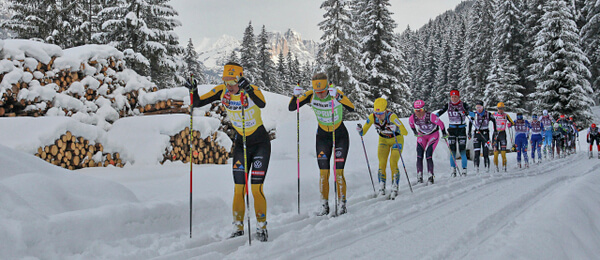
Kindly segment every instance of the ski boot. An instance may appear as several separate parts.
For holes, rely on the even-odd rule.
[[[385,194],[385,182],[381,182],[380,181],[379,186],[378,196],[384,196]]]
[[[525,161],[525,168],[529,168],[529,165],[528,161]]]
[[[398,186],[397,184],[393,184],[392,189],[390,193],[390,199],[393,200],[397,197],[398,193]]]
[[[432,173],[428,179],[428,184],[434,184],[434,176]]]
[[[467,168],[463,168],[463,171],[461,173],[462,176],[466,176],[467,174]]]
[[[592,151],[589,151],[589,159],[592,159],[593,155]]]
[[[417,183],[423,183],[423,174],[422,172],[418,172],[417,175]]]
[[[504,172],[507,172],[507,165],[505,164],[503,164],[503,168]]]
[[[457,169],[458,168],[454,167],[452,172],[451,175],[452,177],[456,177],[457,175]]]
[[[268,240],[268,235],[267,228],[266,229],[267,222],[266,221],[264,222],[258,222],[257,225],[256,239],[262,242],[267,242]]]
[[[536,164],[536,162],[535,157],[532,157],[532,163],[535,164]]]
[[[338,216],[347,213],[346,201],[344,200],[345,201],[341,201],[339,205]]]
[[[476,169],[476,173],[479,174],[479,167],[477,165]]]
[[[230,238],[239,237],[237,236],[242,236],[244,235],[244,231],[243,222],[241,221],[235,221],[231,224],[233,224],[233,228],[234,230],[229,237]]]
[[[316,212],[317,216],[321,216],[328,215],[330,210],[329,209],[328,200],[322,200],[322,204],[321,208]]]
[[[518,167],[518,168],[522,168],[522,165],[520,161],[517,163]]]

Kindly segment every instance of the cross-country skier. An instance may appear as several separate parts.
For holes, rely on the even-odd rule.
[[[574,120],[573,117],[569,117],[569,121],[571,128],[571,145],[572,153],[576,153],[577,145],[577,140],[579,136],[579,132],[577,126],[577,125]]]
[[[453,168],[452,176],[456,176],[458,171],[456,163],[457,159],[456,146],[461,154],[462,168],[462,174],[466,176],[467,170],[466,143],[467,143],[466,122],[467,113],[470,109],[468,105],[460,100],[460,94],[458,90],[455,89],[450,91],[450,101],[444,105],[442,109],[435,114],[439,117],[447,111],[449,120],[448,132],[449,136],[448,138],[450,149],[452,154],[450,157],[450,163]]]
[[[424,108],[425,104],[423,100],[418,100],[413,103],[414,114],[410,116],[409,121],[410,126],[417,139],[417,181],[421,183],[423,182],[423,157],[426,157],[429,175],[428,183],[434,184],[434,166],[432,156],[439,140],[439,135],[438,130],[442,130],[443,138],[447,138],[448,134],[442,121],[434,114],[430,112],[426,112]]]
[[[491,146],[489,131],[489,126],[490,120],[493,124],[494,132],[496,131],[496,123],[495,119],[491,113],[485,110],[483,105],[483,101],[476,101],[476,111],[477,112],[473,113],[474,119],[469,123],[468,132],[468,138],[470,139],[474,137],[473,141],[474,151],[474,164],[478,173],[479,172],[480,158],[481,149],[483,151],[484,165],[488,172],[490,167],[489,150]],[[473,126],[475,129],[474,135],[472,135],[472,130]]]
[[[515,133],[515,138],[514,142],[517,147],[517,159],[518,167],[521,168],[521,155],[523,155],[525,163],[525,168],[528,168],[529,164],[528,163],[527,146],[528,147],[529,132],[531,128],[530,123],[524,119],[523,114],[519,112],[517,115],[517,119],[514,123]]]
[[[543,110],[543,115],[540,121],[544,126],[543,137],[543,142],[544,146],[543,150],[544,154],[544,158],[546,158],[548,152],[549,152],[551,157],[553,157],[552,140],[552,136],[554,119],[549,115],[547,110]]]
[[[559,159],[561,156],[561,150],[563,153],[563,157],[565,156],[564,151],[564,146],[565,142],[564,141],[566,134],[566,133],[559,123],[554,123],[553,130],[553,138],[552,136],[553,142],[553,149],[555,148],[556,149],[556,153]]]
[[[598,159],[600,159],[600,129],[596,127],[596,124],[591,124],[591,126],[589,129],[587,136],[587,141],[590,145],[589,152],[589,158],[592,158],[592,154],[594,141],[596,142],[598,154]]]
[[[557,123],[559,123],[559,127],[563,130],[564,134],[563,139],[562,137],[563,144],[561,147],[564,153],[563,152],[563,157],[571,152],[570,148],[571,144],[571,140],[572,128],[570,123],[564,114],[561,114],[558,120],[557,119]]]
[[[542,132],[544,129],[544,124],[540,121],[538,121],[538,116],[539,115],[536,114],[532,115],[531,130],[531,155],[533,163],[536,163],[535,154],[535,153],[537,149],[538,157],[538,163],[541,163],[542,159],[541,154],[541,148],[543,139]]]
[[[507,162],[506,155],[507,139],[506,130],[514,125],[514,123],[508,114],[504,113],[505,106],[503,102],[499,102],[497,105],[498,112],[493,115],[496,121],[496,130],[493,135],[494,157],[494,163],[496,167],[496,171],[499,171],[498,156],[500,153],[502,156],[502,163],[504,171],[506,171]]]
[[[294,111],[297,109],[296,100],[298,98],[300,107],[306,104],[311,104],[312,108],[315,113],[318,123],[318,127],[316,135],[316,148],[317,160],[320,171],[320,188],[322,205],[316,215],[329,215],[329,202],[328,204],[329,193],[330,159],[333,150],[336,173],[337,195],[339,199],[339,210],[336,214],[344,214],[347,212],[346,203],[346,184],[344,176],[344,168],[348,152],[349,144],[349,137],[347,129],[342,119],[344,108],[352,112],[355,108],[351,101],[341,91],[329,84],[325,73],[316,73],[312,79],[312,89],[302,94],[302,90],[299,86],[294,89],[294,95],[289,104],[289,111]],[[333,145],[334,140],[332,135],[335,130],[335,149]],[[334,104],[334,114],[332,117],[332,99]]]
[[[408,134],[407,130],[398,118],[396,114],[387,109],[387,101],[383,98],[377,98],[374,103],[374,112],[370,114],[364,126],[358,124],[356,129],[361,136],[367,133],[370,127],[374,124],[379,136],[378,152],[379,166],[378,174],[379,184],[379,196],[385,195],[386,177],[386,167],[389,155],[392,180],[391,185],[392,186],[390,198],[395,198],[398,192],[399,174],[398,162],[403,149],[404,139],[402,137]]]
[[[245,175],[245,167],[248,167],[250,176],[252,194],[254,199],[254,205],[257,222],[257,239],[261,241],[268,241],[267,222],[267,207],[266,200],[263,190],[263,185],[269,163],[271,152],[270,138],[262,122],[260,109],[265,107],[266,103],[263,94],[257,86],[251,85],[247,79],[243,77],[243,69],[241,65],[230,61],[224,67],[222,78],[224,84],[218,85],[202,96],[198,96],[197,82],[188,80],[185,86],[194,90],[193,95],[194,107],[201,107],[218,100],[225,106],[228,115],[237,133],[233,153],[233,177],[235,185],[232,210],[234,230],[230,237],[236,237],[244,234],[243,220],[245,213],[244,197],[246,180]],[[243,140],[244,130],[242,126],[245,120],[245,131],[247,151],[247,166],[244,165],[244,158]],[[242,105],[244,106],[244,121],[242,117]],[[244,93],[244,101],[241,94],[242,89]]]

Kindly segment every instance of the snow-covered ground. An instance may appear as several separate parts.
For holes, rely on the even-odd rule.
[[[301,204],[301,214],[297,214],[296,114],[287,110],[288,98],[267,93],[267,106],[262,113],[267,128],[277,128],[277,139],[272,142],[272,155],[264,189],[268,204],[269,243],[254,241],[249,247],[247,236],[226,240],[231,230],[231,202],[234,191],[230,165],[195,165],[193,189],[193,238],[189,238],[189,165],[178,162],[159,165],[152,155],[138,155],[151,147],[160,147],[163,138],[138,138],[140,143],[121,144],[135,160],[123,168],[92,168],[70,171],[51,165],[31,155],[31,147],[41,145],[63,130],[54,123],[37,130],[45,133],[32,140],[33,130],[2,127],[3,134],[11,136],[0,140],[0,259],[307,259],[600,259],[600,159],[588,160],[584,151],[563,159],[548,161],[524,171],[515,168],[515,153],[509,155],[509,173],[475,173],[470,162],[468,177],[451,178],[447,147],[441,142],[434,155],[437,177],[433,186],[416,185],[412,194],[401,171],[400,195],[394,202],[374,197],[360,138],[353,130],[356,122],[345,122],[351,134],[350,151],[345,171],[348,188],[348,213],[335,218],[314,216],[319,203],[318,170],[314,148],[316,125],[314,114],[308,107],[301,109]],[[109,143],[121,140],[119,136],[149,128],[142,136],[152,132],[156,136],[168,135],[180,119],[176,115],[118,120],[110,131],[98,135]],[[415,138],[409,135],[405,140],[404,158],[410,179],[415,182]],[[377,134],[372,129],[364,138],[375,181],[377,168]],[[0,119],[0,124],[31,124]],[[24,117],[10,120],[32,120]]]

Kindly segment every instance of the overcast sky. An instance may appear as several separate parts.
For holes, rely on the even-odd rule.
[[[173,0],[169,3],[180,13],[178,19],[184,24],[175,30],[179,36],[181,45],[185,45],[190,37],[195,44],[204,38],[217,38],[224,34],[230,35],[241,39],[249,21],[253,24],[255,34],[259,34],[263,24],[268,31],[278,31],[283,32],[291,27],[301,34],[303,39],[319,40],[322,34],[317,25],[323,18],[324,10],[319,8],[323,0]],[[398,25],[396,32],[404,31],[409,24],[412,29],[418,28],[425,24],[430,19],[454,7],[463,0],[390,0],[392,15]]]

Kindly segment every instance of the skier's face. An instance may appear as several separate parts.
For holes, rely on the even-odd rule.
[[[425,112],[426,111],[422,108],[420,109],[415,109],[414,111],[416,115],[416,116],[420,118],[424,116]]]
[[[225,83],[226,87],[230,93],[234,94],[238,94],[239,90],[239,85],[238,87],[237,79],[233,77],[223,77],[224,85]]]
[[[451,98],[452,103],[456,103],[460,101],[460,97],[457,95],[453,95],[449,98]]]
[[[320,99],[324,99],[328,94],[328,92],[326,88],[325,90],[318,92],[315,91],[315,93]]]
[[[476,108],[477,112],[482,113],[483,111],[483,106],[479,105],[477,105]]]
[[[377,118],[381,121],[384,120],[385,116],[385,112],[376,112],[374,113]]]

